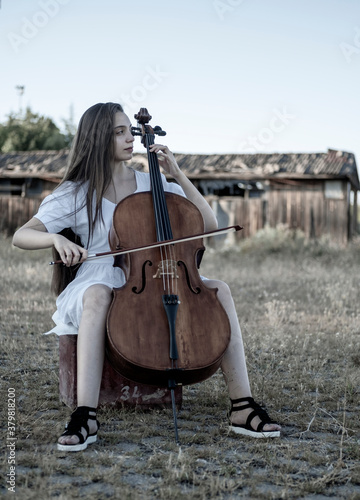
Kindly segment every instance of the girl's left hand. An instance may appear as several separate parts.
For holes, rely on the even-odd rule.
[[[174,177],[175,177],[180,173],[180,169],[177,163],[173,154],[166,145],[154,144],[149,147],[150,152],[157,154],[158,161],[160,166],[169,174]]]

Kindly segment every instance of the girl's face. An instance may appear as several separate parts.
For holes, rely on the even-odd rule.
[[[131,132],[131,123],[129,119],[125,113],[121,112],[116,112],[114,119],[114,161],[126,161],[132,159],[134,137]]]

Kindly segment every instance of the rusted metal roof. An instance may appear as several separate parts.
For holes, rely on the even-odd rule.
[[[275,177],[284,178],[324,178],[330,179],[348,178],[355,189],[360,189],[359,178],[354,154],[330,149],[324,153],[283,153],[261,154],[215,154],[211,155],[189,154],[175,154],[180,167],[190,179],[213,179],[226,178],[252,180],[270,179]],[[65,172],[69,150],[59,151],[37,151],[0,154],[0,177],[38,177],[46,179],[60,180]],[[146,154],[134,154],[132,165],[135,169],[147,170],[147,161]]]
[[[52,178],[56,180],[61,179],[65,171],[69,150],[61,150],[59,151],[39,151],[19,152],[0,154],[0,177],[29,177]]]

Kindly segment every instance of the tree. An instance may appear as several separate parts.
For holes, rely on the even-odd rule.
[[[4,153],[15,151],[50,150],[58,150],[69,147],[72,138],[70,130],[66,130],[66,134],[62,134],[51,118],[46,117],[32,112],[30,108],[27,108],[24,117],[20,117],[15,114],[10,114],[6,123],[0,125],[0,151]]]

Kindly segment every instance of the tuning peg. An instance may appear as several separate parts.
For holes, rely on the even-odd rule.
[[[157,135],[161,136],[165,136],[166,134],[166,132],[162,130],[160,126],[155,126],[153,129],[154,133]]]
[[[138,127],[131,127],[131,132],[133,136],[141,136],[142,134],[142,132],[140,128]]]

